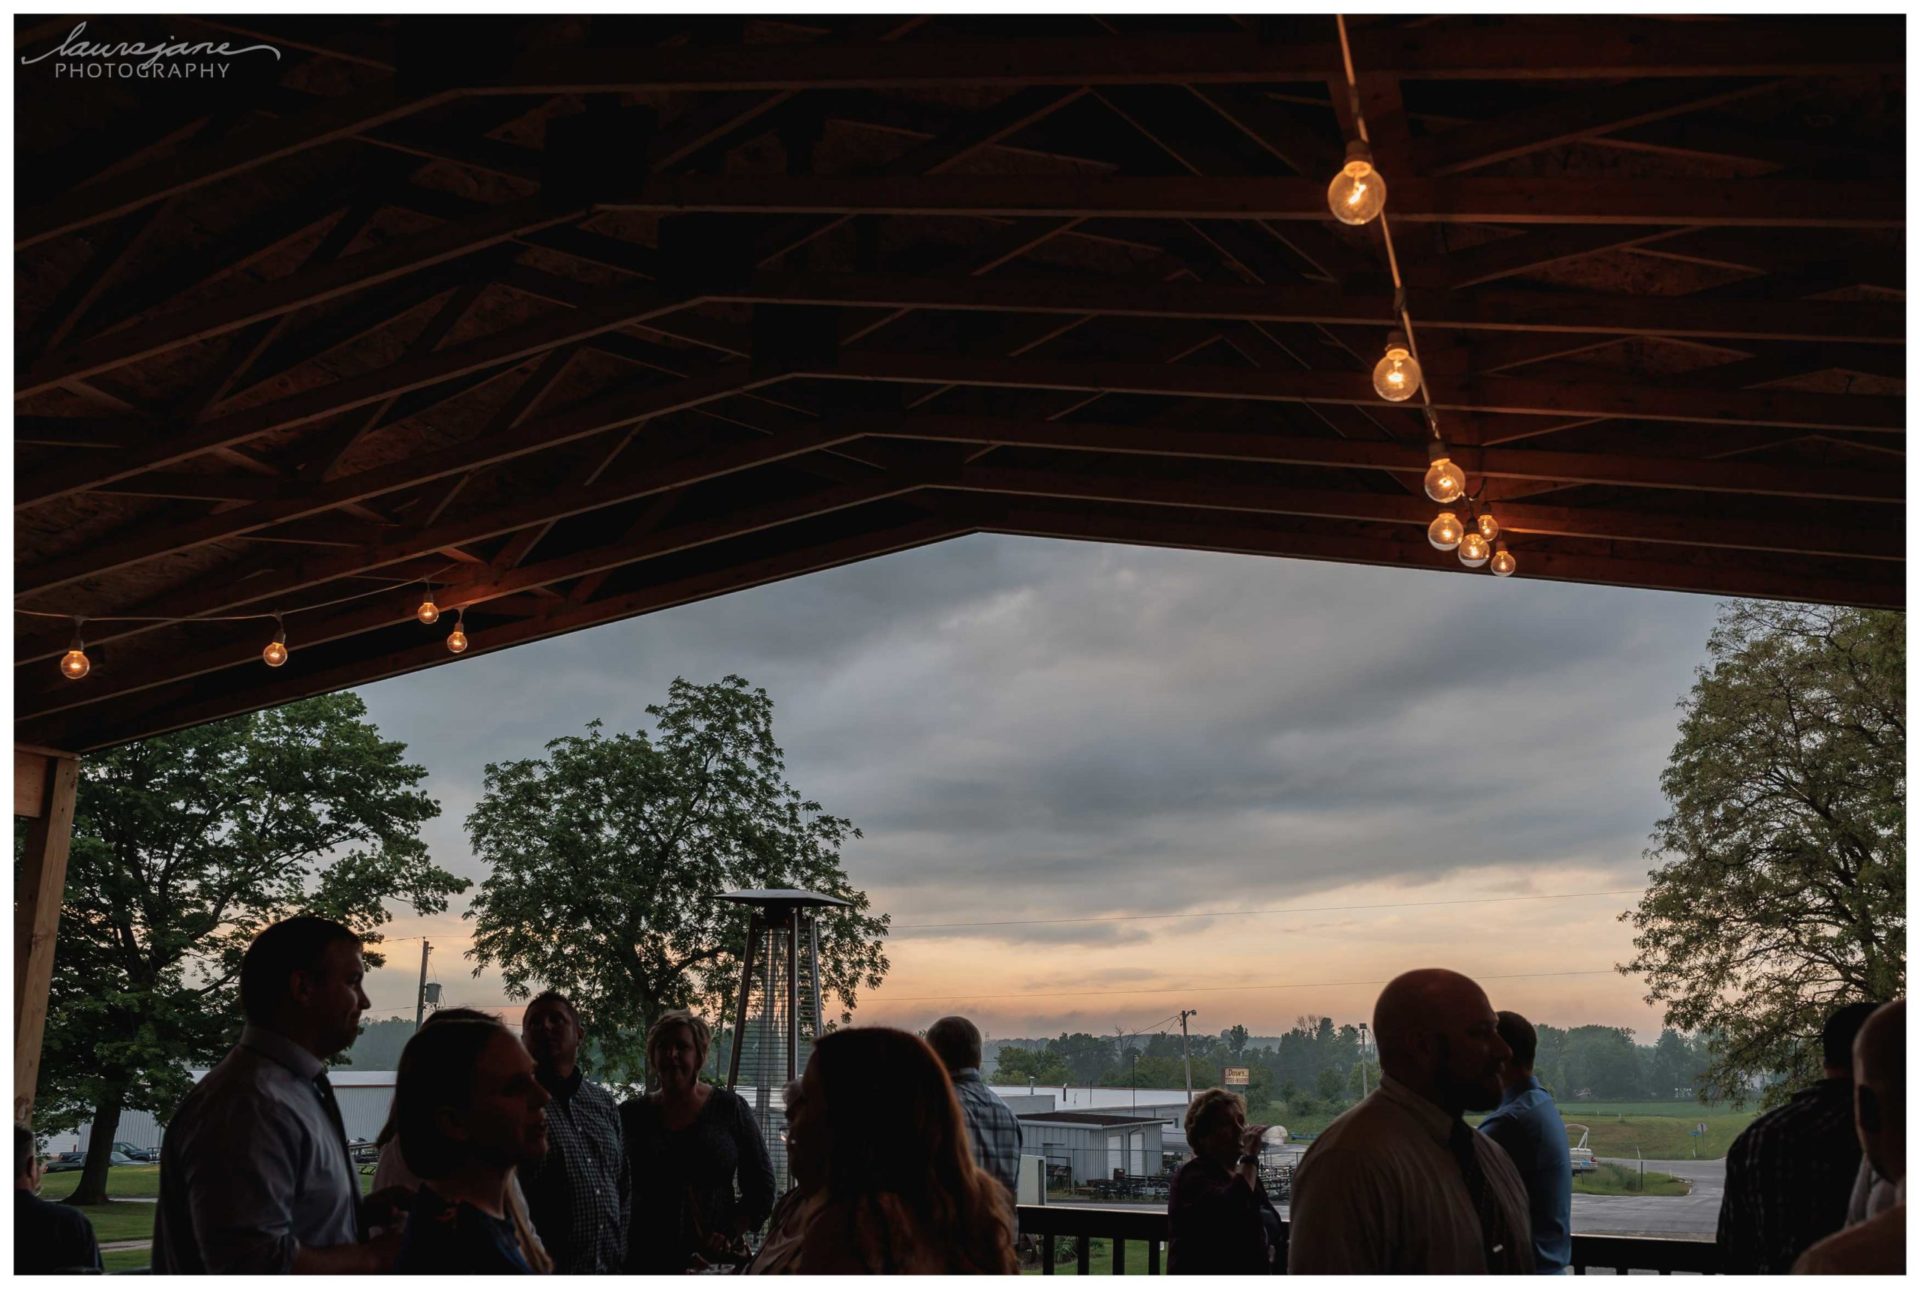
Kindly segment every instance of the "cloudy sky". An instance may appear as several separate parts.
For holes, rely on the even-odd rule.
[[[1484,979],[1495,1002],[1550,1023],[1611,1023],[1657,1033],[1641,984],[1608,970],[1631,953],[1630,930],[1615,920],[1644,881],[1646,836],[1663,809],[1657,782],[1717,605],[1704,597],[1204,553],[976,536],[399,678],[361,690],[382,732],[408,744],[445,811],[427,835],[443,866],[480,879],[461,824],[479,795],[485,762],[527,757],[598,715],[613,728],[635,729],[675,676],[706,683],[733,672],[770,691],[792,782],[866,833],[843,853],[850,875],[895,922],[888,983],[861,1003],[859,1020],[920,1026],[946,1011],[970,1013],[995,1037],[1140,1028],[1187,1006],[1207,1033],[1237,1023],[1275,1034],[1306,1012],[1362,1020],[1382,980],[1411,966],[1448,965]],[[497,977],[470,975],[461,903],[441,919],[397,918],[393,936],[428,936],[449,1003],[504,1004]],[[376,1014],[411,1012],[419,945],[405,940],[370,981]]]

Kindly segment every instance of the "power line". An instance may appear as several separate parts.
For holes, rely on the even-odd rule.
[[[976,1001],[1007,998],[1128,996],[1146,994],[1171,994],[1385,985],[1388,980],[1351,980],[1345,981],[1283,982],[1243,985],[1191,986],[1129,990],[1098,990],[1045,992],[1025,991],[1007,994],[922,996],[875,999],[889,1003],[917,1002]],[[1473,975],[1474,980],[1525,980],[1561,977],[1617,974],[1612,968],[1604,969],[1535,973]]]
[[[1465,899],[1288,908],[1237,909],[1176,913],[946,923],[942,924],[903,924],[890,930],[942,930],[988,927],[1099,923],[1324,912],[1437,907],[1643,894],[1643,888],[1536,895],[1475,897]]]

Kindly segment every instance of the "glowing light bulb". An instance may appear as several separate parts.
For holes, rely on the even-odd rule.
[[[262,650],[262,660],[270,667],[279,667],[285,664],[290,653],[286,645],[286,632],[282,624],[271,642]]]
[[[1373,370],[1373,386],[1381,398],[1393,402],[1401,402],[1411,398],[1420,388],[1422,373],[1419,364],[1412,356],[1404,335],[1396,331],[1389,336],[1384,354]]]
[[[1429,444],[1430,465],[1423,480],[1423,486],[1427,496],[1434,501],[1444,504],[1458,500],[1464,495],[1466,483],[1464,472],[1450,460],[1448,448],[1443,441],[1435,440]]]
[[[1506,542],[1496,542],[1491,562],[1491,570],[1496,576],[1503,577],[1511,576],[1517,568],[1517,561],[1507,547]]]
[[[1328,186],[1328,200],[1330,211],[1341,223],[1357,226],[1367,224],[1380,214],[1386,201],[1386,184],[1373,167],[1371,154],[1366,144],[1356,141],[1349,145],[1345,164]]]
[[[415,615],[421,624],[432,625],[437,621],[440,615],[440,611],[434,602],[431,590],[428,590]]]
[[[1489,542],[1494,541],[1500,531],[1500,527],[1497,521],[1490,513],[1482,512],[1477,516],[1476,524],[1479,534]]]
[[[1463,542],[1464,531],[1457,517],[1450,511],[1443,511],[1432,522],[1427,531],[1428,540],[1433,547],[1442,551],[1453,551]]]
[[[75,617],[74,622],[74,630],[69,650],[61,659],[60,666],[63,676],[70,680],[78,680],[83,678],[89,673],[91,664],[85,653],[82,635],[82,619]]]
[[[470,644],[463,628],[463,611],[457,616],[455,626],[447,638],[447,646],[450,652],[457,654],[465,652]]]
[[[1458,555],[1462,564],[1469,568],[1477,568],[1487,563],[1491,553],[1488,541],[1476,531],[1465,534],[1459,544]]]

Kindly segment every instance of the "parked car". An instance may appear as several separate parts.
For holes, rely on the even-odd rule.
[[[46,1165],[44,1171],[48,1173],[80,1170],[84,1168],[86,1157],[86,1151],[62,1152],[51,1158]],[[136,1162],[116,1149],[109,1156],[109,1166],[121,1166]]]
[[[116,1141],[113,1148],[116,1153],[126,1156],[129,1161],[136,1162],[151,1163],[158,1162],[159,1156],[158,1150],[139,1147],[127,1142]]]

